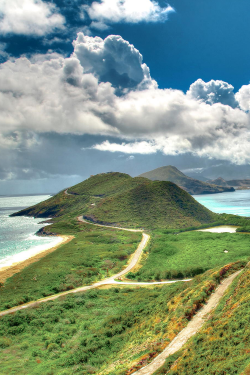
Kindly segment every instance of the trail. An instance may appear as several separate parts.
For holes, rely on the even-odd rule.
[[[68,193],[68,189],[67,188],[64,192],[65,195],[73,195],[70,193]]]
[[[28,308],[32,307],[36,307],[43,303],[54,300],[60,297],[97,288],[106,285],[132,285],[143,286],[165,284],[170,284],[178,282],[187,282],[192,279],[177,280],[173,280],[160,282],[126,282],[118,281],[114,280],[117,279],[131,271],[139,261],[140,257],[150,238],[151,237],[140,229],[135,229],[123,228],[92,223],[85,221],[81,215],[77,218],[79,222],[86,223],[90,225],[94,225],[104,227],[133,232],[142,232],[142,239],[135,252],[130,263],[128,264],[126,268],[113,276],[88,286],[84,286],[77,288],[51,296],[47,297],[18,306],[12,308],[4,311],[0,312],[0,317]],[[65,194],[67,194],[66,191],[65,189]]]
[[[211,312],[218,304],[228,288],[241,271],[240,270],[230,276],[223,281],[209,299],[207,303],[194,317],[188,324],[160,354],[148,365],[133,373],[133,375],[150,375],[152,374],[163,365],[167,357],[175,353],[183,347],[189,339],[197,333],[208,319]]]

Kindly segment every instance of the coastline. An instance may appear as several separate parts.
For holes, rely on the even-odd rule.
[[[14,262],[11,264],[0,268],[0,282],[4,283],[6,279],[21,271],[23,269],[31,264],[40,260],[40,259],[56,250],[63,244],[65,244],[71,241],[74,237],[74,236],[65,235],[61,235],[59,236],[55,236],[59,238],[58,244],[54,245],[48,244],[48,246],[51,246],[44,249],[40,249],[36,252],[32,254],[25,259],[19,260],[21,261]],[[27,256],[27,252],[22,253],[26,253],[26,257]]]

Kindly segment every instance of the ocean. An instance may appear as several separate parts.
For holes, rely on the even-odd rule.
[[[45,225],[40,223],[45,219],[36,219],[28,217],[9,217],[9,215],[22,209],[36,204],[49,198],[49,195],[33,195],[29,196],[13,196],[9,197],[5,196],[0,196],[0,268],[8,266],[16,262],[27,259],[31,256],[41,251],[56,245],[60,242],[60,237],[40,237],[35,235],[36,232]]]
[[[216,213],[223,213],[232,214],[249,217],[250,215],[250,190],[236,190],[235,192],[221,193],[217,194],[199,195],[192,196],[200,203],[212,211]]]

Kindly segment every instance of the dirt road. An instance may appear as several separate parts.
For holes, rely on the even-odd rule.
[[[88,286],[84,286],[51,296],[44,298],[22,305],[0,312],[0,317],[18,311],[31,307],[35,307],[42,303],[54,300],[62,296],[75,293],[82,292],[102,286],[107,285],[114,284],[118,286],[121,285],[132,285],[143,286],[165,284],[169,284],[179,282],[187,282],[192,279],[179,280],[175,280],[159,282],[122,282],[114,280],[123,276],[129,272],[133,269],[140,259],[140,257],[150,238],[150,236],[143,232],[142,235],[142,239],[135,252],[133,256],[131,261],[125,269],[119,272],[119,273],[101,281]],[[107,226],[93,223],[89,223],[84,220],[82,216],[78,216],[78,221],[92,225],[94,225],[122,230],[134,232],[142,232],[142,229],[132,229],[116,227]]]
[[[174,339],[165,349],[162,353],[157,356],[150,364],[144,367],[138,371],[134,372],[133,375],[151,375],[159,368],[163,365],[167,357],[173,354],[182,348],[190,338],[198,332],[209,317],[209,315],[214,308],[216,307],[228,288],[241,271],[240,270],[230,276],[221,283],[216,290],[209,299],[207,304],[200,310],[188,324]]]

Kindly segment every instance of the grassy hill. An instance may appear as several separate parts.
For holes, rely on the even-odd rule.
[[[67,190],[69,195],[61,192],[48,200],[32,207],[21,211],[14,215],[25,215],[39,217],[60,217],[66,215],[78,215],[82,214],[87,218],[94,221],[109,224],[131,227],[143,227],[152,229],[157,227],[166,228],[181,228],[196,226],[206,223],[211,223],[218,220],[218,216],[201,205],[186,192],[171,182],[159,181],[153,181],[143,178],[133,178],[126,174],[118,173],[108,173],[93,176],[79,184],[72,187]]]
[[[215,374],[230,374],[248,375],[250,372],[249,349],[250,345],[250,331],[248,322],[250,310],[249,299],[250,275],[250,270],[248,266],[242,273],[233,283],[208,322],[204,325],[203,329],[188,342],[182,350],[171,356],[167,359],[165,365],[153,375],[185,375],[202,374],[206,375]]]
[[[158,227],[171,228],[198,226],[203,223],[210,223],[215,221],[218,216],[199,204],[187,193],[176,185],[170,182],[160,181],[149,181],[127,191],[102,200],[92,210],[88,210],[87,217],[100,222],[113,223],[125,226],[139,226],[153,229]]]
[[[232,191],[234,191],[234,188],[230,187],[219,186],[205,182],[197,180],[187,176],[183,173],[173,166],[168,166],[162,167],[142,174],[138,177],[143,177],[152,180],[166,181],[170,181],[178,185],[191,194],[211,194]]]
[[[27,309],[0,319],[0,347],[1,375],[28,375],[73,375],[77,374],[86,375],[94,374],[99,375],[129,375],[152,360],[188,323],[191,318],[203,303],[207,300],[222,278],[233,272],[235,266],[231,265],[231,269],[227,266],[227,274],[223,273],[221,269],[217,268],[195,278],[189,283],[180,283],[158,287],[144,288],[114,287],[110,289],[94,290],[76,294],[43,304],[32,309]]]

